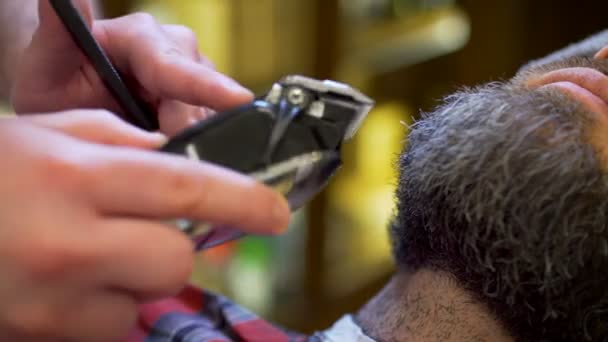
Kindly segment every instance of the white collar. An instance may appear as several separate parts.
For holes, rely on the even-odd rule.
[[[316,335],[324,342],[342,342],[346,341],[359,342],[376,342],[364,333],[360,326],[355,323],[351,315],[345,315],[330,328]]]

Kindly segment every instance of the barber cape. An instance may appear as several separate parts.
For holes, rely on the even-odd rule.
[[[305,336],[281,329],[261,319],[247,310],[233,303],[224,297],[192,287],[187,287],[176,297],[140,306],[137,325],[124,342],[230,342],[234,341],[255,342],[342,342],[346,341],[359,342],[375,342],[365,335],[360,327],[355,323],[350,315],[345,316],[337,322],[328,330],[316,333],[312,336]]]

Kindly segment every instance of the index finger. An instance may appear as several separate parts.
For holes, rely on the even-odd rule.
[[[131,73],[146,91],[156,97],[181,101],[192,105],[209,107],[215,110],[226,110],[242,104],[253,99],[252,93],[235,81],[210,67],[196,60],[182,50],[175,42],[171,40],[163,29],[151,16],[141,13],[114,19],[96,22],[94,29],[96,36],[116,64],[118,68],[125,72]]]
[[[124,148],[100,146],[96,161],[86,167],[89,181],[87,185],[87,194],[97,208],[104,214],[155,219],[183,218],[233,226],[237,226],[245,231],[255,233],[269,233],[282,231],[288,225],[289,209],[287,202],[280,194],[248,177],[226,169],[206,163],[168,154]]]

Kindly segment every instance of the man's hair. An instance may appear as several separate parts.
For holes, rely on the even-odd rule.
[[[516,80],[505,83],[494,83],[460,92],[448,97],[440,107],[412,126],[406,149],[399,159],[400,178],[397,193],[397,210],[390,229],[394,255],[400,268],[411,271],[424,268],[450,272],[474,297],[480,300],[518,340],[599,340],[608,335],[608,179],[596,150],[588,143],[592,114],[562,94],[551,90],[529,90]]]

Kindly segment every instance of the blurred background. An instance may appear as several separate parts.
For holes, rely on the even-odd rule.
[[[259,94],[266,92],[274,81],[287,74],[299,74],[349,83],[375,99],[377,104],[354,140],[345,145],[344,166],[328,188],[309,205],[294,215],[287,234],[277,238],[251,237],[215,248],[201,255],[192,282],[226,295],[265,318],[302,332],[310,332],[327,327],[344,313],[353,312],[372,296],[390,276],[393,270],[386,227],[391,216],[396,175],[393,164],[404,145],[408,127],[423,110],[429,110],[444,96],[460,87],[511,76],[523,63],[607,27],[608,1],[506,0],[217,0],[106,0],[99,2],[106,17],[118,16],[137,10],[152,12],[161,22],[188,25],[198,34],[201,51],[213,61],[219,70],[230,75]]]

